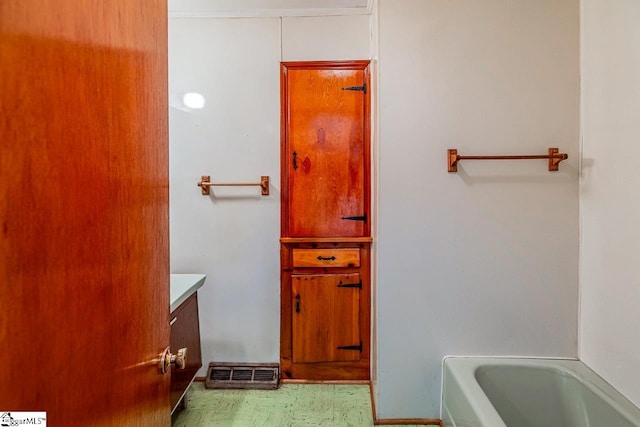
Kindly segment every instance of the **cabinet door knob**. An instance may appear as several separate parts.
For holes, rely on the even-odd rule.
[[[187,362],[187,348],[180,348],[175,355],[170,352],[170,347],[166,347],[160,356],[158,367],[160,374],[166,374],[171,366],[181,370],[185,369]]]

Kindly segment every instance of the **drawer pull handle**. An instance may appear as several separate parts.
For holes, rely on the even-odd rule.
[[[336,257],[334,256],[328,257],[318,256],[317,259],[321,261],[332,261],[336,259]]]

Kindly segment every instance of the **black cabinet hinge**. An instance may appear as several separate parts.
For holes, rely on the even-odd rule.
[[[368,222],[367,221],[367,216],[365,213],[364,215],[358,216],[350,216],[340,218],[343,220],[360,221]]]
[[[361,352],[362,350],[362,342],[361,340],[359,345],[340,346],[337,347],[338,350],[357,350]]]
[[[361,280],[357,283],[349,283],[343,284],[341,281],[337,286],[337,287],[344,288],[355,288],[362,289],[362,282]]]
[[[363,91],[365,95],[367,92],[367,87],[366,83],[361,86],[355,86],[347,87],[343,87],[342,90],[355,91]]]

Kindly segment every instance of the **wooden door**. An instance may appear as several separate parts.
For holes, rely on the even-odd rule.
[[[46,411],[48,426],[169,426],[169,376],[157,373],[158,356],[169,342],[167,25],[165,0],[136,1],[118,0],[80,2],[72,1],[3,0],[0,4],[0,223],[0,344],[0,409],[12,411]]]
[[[362,344],[360,334],[360,295],[361,283],[359,273],[348,274],[292,275],[293,351],[293,363],[306,363],[355,361],[360,359]]]
[[[282,63],[282,115],[283,213],[282,234],[287,237],[360,237],[369,235],[370,227],[367,219],[369,204],[369,85],[368,61],[355,61],[344,63]]]

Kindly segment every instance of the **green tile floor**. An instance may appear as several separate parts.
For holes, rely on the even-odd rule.
[[[203,382],[194,382],[187,393],[186,410],[176,410],[172,419],[172,427],[189,427],[208,426],[235,427],[373,427],[370,393],[369,385],[305,384],[283,384],[276,390],[210,390],[205,388]]]

